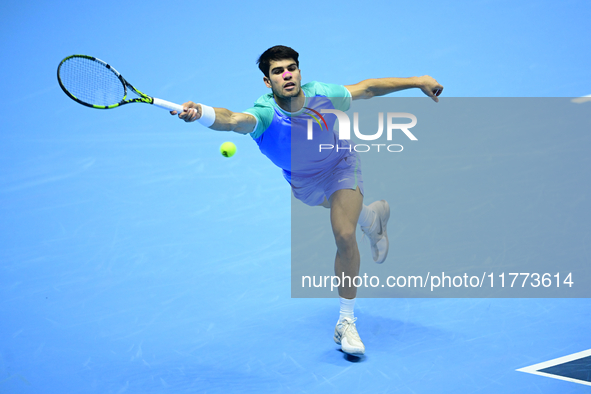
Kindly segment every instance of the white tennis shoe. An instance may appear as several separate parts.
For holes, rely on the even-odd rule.
[[[389,248],[389,243],[387,235],[387,225],[390,215],[390,207],[386,200],[381,200],[373,203],[367,207],[371,209],[376,213],[376,217],[371,225],[367,227],[361,227],[361,229],[368,238],[370,242],[373,258],[376,263],[380,264],[384,262],[387,256]]]
[[[355,322],[358,318],[343,318],[338,321],[336,327],[335,326],[334,341],[339,345],[341,345],[341,350],[345,353],[358,357],[362,356],[365,352],[365,347],[359,336],[359,335],[356,329]]]

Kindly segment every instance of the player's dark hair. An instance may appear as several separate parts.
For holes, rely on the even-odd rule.
[[[293,49],[287,46],[277,45],[266,50],[259,58],[257,62],[259,68],[264,74],[269,79],[269,70],[271,61],[277,61],[289,59],[293,59],[298,67],[299,69],[299,54]]]

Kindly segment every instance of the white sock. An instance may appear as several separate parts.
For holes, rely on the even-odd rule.
[[[363,227],[368,227],[372,225],[376,216],[376,213],[367,206],[363,204],[362,208],[358,222],[359,225]]]
[[[353,319],[354,317],[354,311],[355,299],[348,299],[341,297],[340,298],[340,315],[339,320],[343,320],[344,318],[348,318]]]

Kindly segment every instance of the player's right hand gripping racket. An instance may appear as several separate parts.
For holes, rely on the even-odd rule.
[[[73,55],[67,57],[60,62],[57,72],[59,85],[68,96],[79,103],[92,108],[103,109],[115,108],[125,104],[138,102],[152,104],[170,111],[183,112],[183,106],[146,95],[135,88],[120,75],[113,67],[101,60],[91,56],[81,55]],[[136,98],[127,98],[128,88],[139,97]]]

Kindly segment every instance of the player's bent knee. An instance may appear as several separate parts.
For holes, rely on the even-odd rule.
[[[355,228],[351,228],[341,229],[335,232],[335,240],[338,248],[343,248],[347,249],[352,248],[356,245],[356,241]]]

